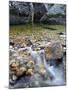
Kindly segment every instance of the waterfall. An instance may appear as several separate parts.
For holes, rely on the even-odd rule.
[[[49,85],[65,85],[65,82],[64,75],[62,67],[57,68],[59,67],[49,66],[48,65],[46,61],[45,54],[44,52],[42,53],[40,54],[42,54],[42,58],[44,63],[45,68],[48,74],[52,79],[53,80],[48,80],[44,82],[47,83]]]
[[[62,69],[62,67],[58,67],[50,66],[48,65],[46,60],[45,53],[44,49],[38,51],[34,51],[32,48],[32,46],[29,47],[21,48],[20,47],[17,51],[13,50],[12,51],[12,47],[10,47],[10,51],[14,53],[15,57],[18,59],[20,59],[20,58],[16,56],[19,56],[16,52],[20,53],[18,52],[26,50],[28,54],[29,52],[32,58],[32,60],[33,60],[37,63],[35,65],[37,69],[38,67],[39,69],[40,65],[44,65],[44,66],[46,70],[46,71],[51,79],[49,80],[45,80],[44,84],[45,83],[47,85],[65,85],[64,73]],[[15,55],[15,54],[16,54],[17,55]]]
[[[31,47],[27,47],[27,49],[31,55],[33,60],[35,61],[37,66],[40,66],[42,63],[43,65],[43,63],[41,59],[40,51],[33,51]]]
[[[61,69],[57,67],[51,66],[48,65],[45,57],[45,51],[44,50],[34,51],[31,46],[29,47],[27,47],[19,49],[19,51],[27,50],[28,52],[29,54],[30,52],[32,59],[37,63],[35,64],[39,67],[42,63],[43,64],[48,74],[51,78],[51,80],[49,80],[45,81],[46,84],[51,85],[64,85],[65,83],[65,81],[63,77],[64,77],[63,74],[64,76],[62,68]]]
[[[55,74],[53,70],[54,67],[52,66],[48,66],[48,64],[47,64],[44,51],[40,54],[43,54],[41,55],[42,57],[42,61],[43,59],[44,66],[49,76],[54,79],[55,78]]]
[[[55,78],[55,74],[53,70],[51,69],[54,67],[49,67],[46,61],[44,54],[44,50],[37,51],[33,51],[31,47],[29,47],[27,48],[31,55],[33,59],[34,60],[35,60],[37,65],[39,66],[40,64],[44,64],[44,66],[48,74],[51,78]]]
[[[34,9],[33,4],[34,3],[30,2],[30,9],[31,13],[30,17],[31,15],[31,21],[33,25],[34,17]]]

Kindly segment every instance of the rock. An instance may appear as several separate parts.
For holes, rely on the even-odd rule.
[[[35,85],[36,87],[40,87],[39,82],[40,81],[35,81]]]
[[[10,1],[9,4],[10,18],[9,16],[10,22],[10,24],[22,24],[27,23],[31,21],[31,8],[32,10],[30,3],[28,2],[20,2]],[[36,18],[33,20],[37,22],[40,21],[40,19],[47,11],[45,5],[42,3],[33,3],[34,14],[34,18]]]
[[[27,63],[34,65],[35,64],[34,61],[30,61]]]
[[[12,63],[11,67],[12,66],[13,67],[16,67],[20,65],[16,62],[17,63]]]
[[[9,49],[13,49],[13,45],[12,47],[10,44]]]
[[[34,68],[34,63],[35,65],[34,61],[29,61],[27,64],[27,68]]]
[[[65,8],[66,6],[65,5],[55,4],[50,4],[52,5],[45,4],[46,10],[47,8],[47,13],[42,16],[40,20],[42,22],[48,24],[46,23],[51,24],[66,24],[66,19],[65,12]]]
[[[20,60],[20,65],[24,65],[26,68],[28,61],[27,59],[23,59],[25,60]]]
[[[28,46],[30,46],[34,44],[31,42],[30,37],[26,36],[25,39],[25,44]]]
[[[20,53],[16,52],[13,54],[13,58],[14,56],[15,58],[19,56],[19,54]]]
[[[33,69],[28,69],[26,73],[26,75],[33,75],[34,73],[33,74]]]
[[[35,22],[39,22],[41,18],[47,11],[47,10],[44,4],[42,3],[33,3],[34,7],[34,20]]]
[[[45,50],[46,59],[48,60],[53,59],[59,59],[63,57],[63,52],[62,45],[58,42],[51,42],[46,45],[46,50],[45,48],[46,52]]]
[[[14,46],[14,44],[15,44],[13,40],[10,40],[9,45]]]
[[[49,17],[48,23],[51,24],[65,24],[66,23],[66,19],[62,17],[51,17],[50,19]]]
[[[63,50],[63,55],[67,56],[66,55],[66,44],[62,44]]]
[[[9,57],[10,57],[13,58],[12,57],[15,52],[14,48],[11,47],[13,46],[9,47]],[[11,59],[11,60],[12,60],[13,59]]]
[[[39,83],[43,82],[42,77],[39,73],[35,73],[37,74],[34,74],[35,82],[35,86],[40,87],[42,85]]]
[[[10,24],[21,24],[29,22],[29,12],[30,14],[29,10],[30,6],[29,8],[29,3],[25,2],[19,2],[11,1],[9,2],[10,4],[10,8],[9,6],[10,14],[10,18],[9,16],[10,22]]]
[[[17,55],[16,60],[20,60],[19,61],[23,60],[22,57],[23,56],[18,56]]]
[[[45,75],[46,74],[46,70],[43,68],[42,67],[39,71],[39,72],[41,75]]]
[[[66,33],[64,32],[60,32],[56,34],[62,35],[66,35]]]
[[[19,63],[15,60],[11,60],[10,62],[10,66],[13,67],[18,67],[19,65]]]
[[[41,41],[38,46],[40,49],[44,49],[46,44],[46,42],[45,41]]]
[[[25,71],[26,73],[26,68],[24,67],[19,67],[21,68],[17,68],[16,71],[16,76],[20,77],[20,76],[24,75]]]
[[[10,86],[8,87],[10,87],[15,84],[15,80],[14,82],[11,78],[9,78],[9,82]]]
[[[41,17],[40,22],[45,22],[48,18],[46,14],[45,14]]]
[[[32,13],[33,13],[34,13],[33,20],[34,18],[34,22],[41,22],[39,21],[43,22],[53,24],[57,23],[58,25],[58,23],[61,24],[65,24],[66,22],[65,17],[60,18],[55,18],[57,17],[53,18],[49,18],[50,15],[54,15],[54,16],[58,14],[60,14],[62,17],[64,15],[65,16],[65,10],[66,6],[64,5],[53,4],[49,5],[51,4],[38,3],[34,3],[32,4],[33,6],[33,11],[29,2],[22,2],[10,1],[9,4],[10,18],[9,16],[10,22],[10,24],[20,24],[29,23],[31,21],[31,17]],[[32,12],[31,11],[32,9]],[[54,23],[53,22],[54,20]]]
[[[14,82],[17,78],[17,76],[16,75],[12,75],[12,79]]]
[[[11,25],[24,24],[29,22],[29,18],[27,17],[23,17],[12,15],[10,15],[10,23]]]
[[[49,9],[49,5],[47,8],[48,8],[48,13],[47,11],[48,16],[50,14],[57,14],[62,13],[60,14],[65,14],[65,5],[57,4],[53,4]]]
[[[19,63],[14,59],[9,62],[10,64],[10,66],[15,67],[15,66],[19,66]]]
[[[66,39],[66,35],[60,35],[60,37]]]
[[[18,70],[20,66],[19,62],[15,60],[12,60],[8,63],[10,63],[10,72],[12,76],[13,74],[11,73],[14,73],[15,74],[17,70]]]
[[[18,47],[16,46],[13,48],[16,50],[18,50]]]

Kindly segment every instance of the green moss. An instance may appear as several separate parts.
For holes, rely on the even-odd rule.
[[[48,16],[49,18],[54,17],[60,17],[61,16],[62,17],[66,17],[66,15],[59,13],[57,14],[49,14]]]
[[[63,43],[64,41],[60,39],[59,34],[56,33],[63,32],[65,31],[65,25],[50,25],[42,24],[44,25],[38,24],[32,24],[34,25],[30,24],[26,24],[24,25],[18,25],[10,26],[9,35],[10,37],[16,40],[16,39],[20,37],[22,42],[22,38],[25,36],[30,36],[32,39],[33,41],[33,39],[38,41],[39,40],[48,38],[46,39],[51,40],[49,39],[54,40],[59,41]],[[52,28],[52,29],[51,30],[51,28]],[[52,30],[53,29],[55,30]]]

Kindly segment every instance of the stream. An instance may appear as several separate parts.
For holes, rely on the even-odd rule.
[[[31,56],[36,63],[35,64],[35,68],[38,69],[39,68],[41,64],[43,64],[46,71],[50,79],[48,80],[45,79],[45,77],[41,76],[38,74],[36,74],[32,76],[24,76],[24,78],[22,77],[18,79],[20,80],[16,80],[15,85],[12,87],[14,88],[29,87],[33,87],[48,86],[52,86],[61,85],[65,85],[65,77],[64,79],[65,75],[64,71],[63,67],[64,67],[62,62],[62,64],[58,66],[52,65],[53,66],[48,65],[47,61],[46,60],[45,53],[44,49],[39,49],[41,50],[36,51],[32,49],[32,46],[29,47],[21,48],[20,47],[17,51],[18,53],[22,51],[22,52],[26,50],[27,50],[27,53],[30,53]],[[16,53],[16,51],[11,49],[10,50],[15,53]],[[42,85],[38,84],[42,81]]]

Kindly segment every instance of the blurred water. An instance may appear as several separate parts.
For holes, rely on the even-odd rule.
[[[44,50],[41,50],[37,52],[38,51],[34,51],[30,48],[29,50],[33,58],[34,59],[35,59],[37,64],[40,65],[42,64],[40,63],[43,63],[45,68],[46,69],[48,74],[49,74],[50,77],[52,77],[52,80],[44,81],[49,85],[64,85],[65,83],[64,74],[63,70],[62,65],[58,67],[52,66],[48,66],[48,65],[45,58],[44,53],[45,53]]]
[[[44,57],[45,53],[44,50],[34,51],[33,51],[32,47],[27,47],[25,48],[21,49],[23,48],[19,49],[19,51],[22,50],[28,49],[27,50],[31,55],[34,61],[36,62],[35,67],[38,69],[40,66],[41,65],[43,64],[45,68],[47,73],[48,73],[48,76],[52,79],[47,80],[38,74],[34,73],[34,75],[32,76],[26,76],[19,78],[20,79],[16,81],[14,86],[12,87],[15,88],[22,88],[27,87],[25,88],[29,87],[33,87],[48,86],[61,85],[65,85],[65,80],[64,76],[65,74],[63,69],[63,65],[61,65],[57,67],[55,65],[49,66],[47,63],[45,56]]]

